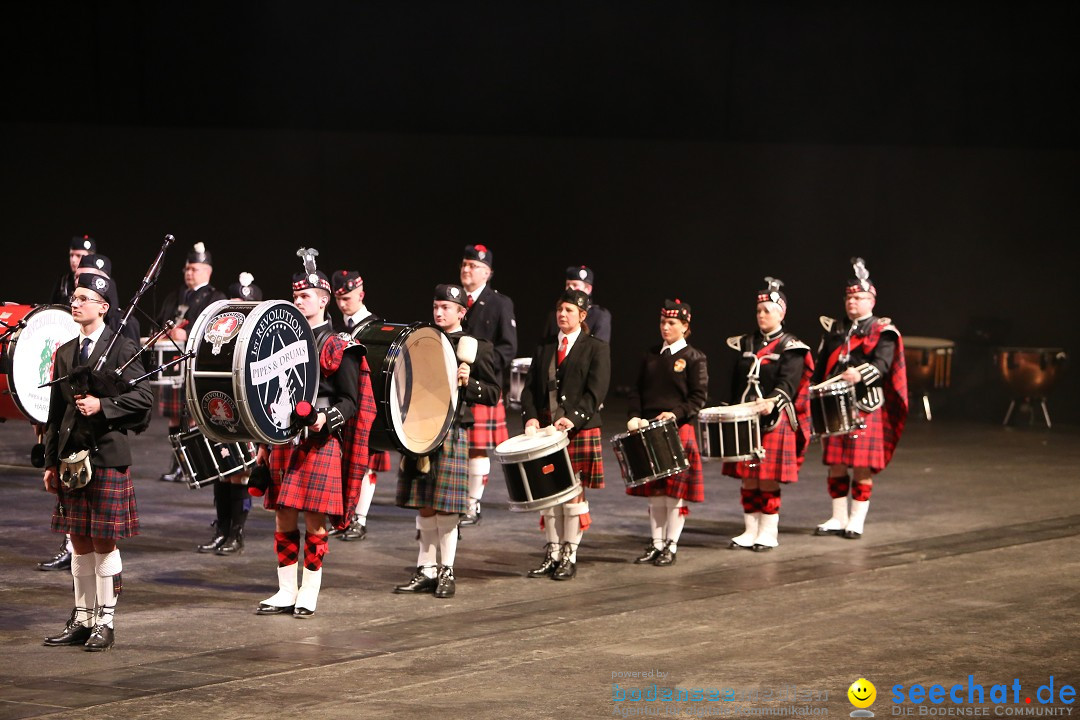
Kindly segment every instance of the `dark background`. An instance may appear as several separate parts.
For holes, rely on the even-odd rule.
[[[1076,348],[1074,241],[1080,228],[1076,107],[1080,5],[1055,2],[1009,3],[518,2],[336,2],[313,3],[24,3],[6,6],[0,36],[5,82],[0,106],[1,236],[7,259],[3,300],[42,302],[65,265],[70,236],[89,232],[111,258],[126,301],[168,232],[177,236],[164,277],[178,279],[188,247],[203,240],[215,257],[215,285],[224,288],[246,269],[270,296],[286,296],[298,246],[318,247],[323,269],[358,268],[366,280],[369,308],[398,323],[429,318],[430,289],[455,279],[463,245],[480,241],[494,250],[494,284],[516,302],[522,355],[529,355],[568,264],[589,264],[597,272],[596,300],[614,313],[615,383],[631,381],[642,349],[658,340],[657,309],[666,295],[694,305],[693,343],[709,353],[715,400],[726,399],[732,356],[723,339],[753,329],[754,295],[766,274],[783,278],[791,302],[788,327],[816,346],[818,314],[840,315],[851,255],[865,256],[880,295],[877,313],[892,316],[905,334],[946,337],[958,343],[952,390],[934,401],[937,413],[999,422],[1009,401],[991,361],[998,344]],[[1055,421],[1079,421],[1080,378],[1067,372],[1050,402]]]

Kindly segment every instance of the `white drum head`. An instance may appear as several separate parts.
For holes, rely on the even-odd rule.
[[[27,325],[10,339],[14,349],[11,370],[14,399],[20,409],[32,422],[47,423],[51,391],[51,386],[42,388],[37,387],[51,380],[53,365],[53,355],[60,346],[79,335],[79,326],[72,318],[69,310],[56,306],[44,306],[30,312],[24,319]]]

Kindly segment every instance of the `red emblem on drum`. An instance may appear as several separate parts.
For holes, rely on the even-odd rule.
[[[201,404],[203,411],[211,423],[226,428],[230,431],[234,431],[238,422],[238,414],[236,405],[231,397],[219,391],[208,392],[202,399]]]
[[[220,354],[222,346],[232,340],[238,333],[245,319],[243,313],[231,312],[217,316],[209,323],[204,335],[204,339],[213,345],[212,354],[216,355]]]
[[[554,472],[555,468],[554,464],[549,464],[542,467],[541,470],[542,474],[546,475]]]

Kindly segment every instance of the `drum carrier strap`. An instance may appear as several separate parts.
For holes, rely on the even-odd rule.
[[[781,358],[780,353],[772,352],[761,356],[749,350],[743,350],[743,356],[751,360],[751,366],[747,376],[747,384],[740,398],[740,403],[745,403],[752,388],[758,400],[765,398],[760,387],[760,371],[763,360],[769,360],[775,362]],[[783,409],[793,431],[798,429],[798,421],[793,402],[786,402]],[[775,348],[783,345],[788,337],[788,333],[781,333],[777,338],[766,346],[763,350],[771,347]],[[763,423],[763,430],[772,430],[779,418],[777,417],[767,424]],[[752,343],[752,336],[747,336],[748,342]]]

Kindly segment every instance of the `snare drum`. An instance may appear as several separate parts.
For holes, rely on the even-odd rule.
[[[856,405],[854,385],[844,380],[832,380],[810,387],[809,392],[811,411],[812,436],[819,437],[848,434],[866,427]]]
[[[734,462],[760,460],[765,454],[761,438],[760,412],[756,403],[743,403],[735,405],[706,408],[698,412],[698,439],[700,452],[703,459],[719,459],[725,462]]]
[[[170,436],[176,458],[190,488],[197,489],[215,481],[222,480],[235,474],[247,472],[255,464],[256,450],[251,442],[227,443],[212,442],[196,428],[187,432]]]
[[[353,337],[365,346],[377,414],[371,429],[369,447],[378,450],[394,450],[414,456],[428,455],[441,446],[455,418],[458,399],[457,362],[454,348],[444,333],[428,323],[398,324],[375,322],[364,326]]]
[[[253,302],[223,300],[210,304],[195,321],[188,336],[187,351],[195,353],[185,371],[188,409],[200,429],[209,439],[222,443],[254,442],[279,445],[289,441],[296,433],[292,426],[292,411],[300,400],[315,403],[320,375],[319,358],[313,333],[306,319],[293,304],[280,300]]]
[[[569,444],[568,434],[550,427],[533,435],[520,434],[500,443],[494,450],[495,459],[503,466],[509,498],[509,510],[517,512],[528,512],[555,506],[574,498],[581,493],[581,484],[573,469],[567,448]]]
[[[144,352],[144,366],[147,372],[160,367],[174,360],[182,354],[183,348],[180,343],[175,343],[169,340],[160,340]],[[183,384],[183,363],[177,363],[152,376],[148,383],[153,386],[170,386],[178,388]]]
[[[678,427],[674,420],[669,419],[662,421],[654,421],[641,428],[614,436],[611,441],[626,487],[636,487],[652,481],[665,478],[687,470],[690,466],[679,437]]]
[[[531,367],[532,362],[532,358],[516,358],[511,361],[510,384],[509,391],[507,397],[507,403],[509,407],[516,410],[520,410],[521,406],[521,399],[526,377]]]
[[[48,421],[51,387],[38,387],[51,380],[54,353],[63,344],[76,337],[80,331],[71,316],[70,309],[62,305],[0,305],[0,321],[10,327],[0,326],[0,418],[9,419],[25,418],[33,423],[44,424]],[[18,328],[20,321],[25,324]]]

